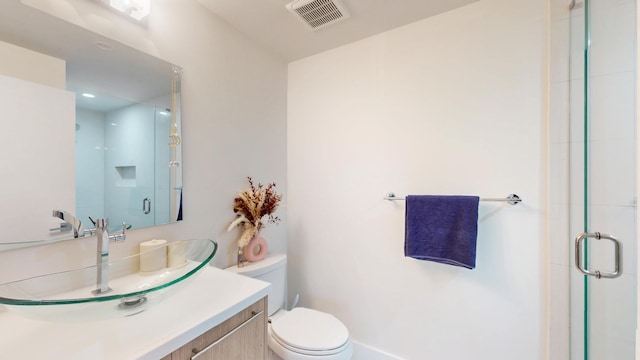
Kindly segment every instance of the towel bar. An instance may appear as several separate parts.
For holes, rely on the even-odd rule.
[[[480,201],[493,201],[506,202],[511,205],[515,205],[523,201],[521,199],[518,195],[514,194],[509,194],[507,197],[503,198],[480,198]],[[407,200],[403,197],[398,197],[392,192],[388,192],[384,198],[385,200],[394,201],[400,201]]]

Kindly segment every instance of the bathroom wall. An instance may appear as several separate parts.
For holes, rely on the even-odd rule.
[[[358,353],[389,354],[408,359],[541,359],[545,353],[546,203],[545,100],[546,7],[543,1],[487,0],[291,64],[288,69],[284,62],[248,40],[192,0],[156,0],[148,29],[97,11],[89,10],[77,0],[58,1],[59,15],[172,62],[183,66],[184,222],[129,232],[128,242],[111,247],[116,254],[132,252],[138,242],[157,236],[172,239],[203,237],[218,238],[221,248],[213,263],[221,268],[232,263],[236,233],[224,233],[232,217],[231,204],[236,191],[244,188],[247,174],[262,182],[275,181],[286,196],[278,214],[284,221],[263,231],[272,252],[284,252],[289,242],[290,294],[301,293],[301,304],[334,313],[346,323],[358,345]],[[514,191],[525,200],[520,206],[483,202],[480,209],[477,269],[471,271],[403,257],[404,204],[381,200],[388,190],[400,194],[474,194],[498,198]],[[64,268],[94,261],[95,242],[86,240],[0,253],[3,269],[0,280],[52,268]]]
[[[3,163],[5,175],[0,190],[0,196],[5,204],[16,204],[10,208],[5,207],[5,211],[0,215],[0,224],[5,230],[0,238],[1,248],[15,248],[9,244],[25,238],[36,240],[56,237],[60,234],[48,230],[57,227],[59,222],[52,218],[51,214],[54,204],[61,207],[73,205],[75,201],[75,193],[73,189],[74,179],[64,175],[73,171],[74,137],[74,124],[62,121],[74,116],[73,94],[64,91],[65,77],[65,61],[28,50],[5,42],[0,42],[0,96],[4,109],[1,123],[4,130],[3,148],[8,150]],[[39,141],[35,146],[24,140],[26,136],[39,136]],[[47,182],[42,182],[42,174],[47,174]],[[36,68],[30,71],[25,64],[30,64]],[[32,105],[37,102],[42,106],[36,107]],[[24,168],[25,163],[33,165]]]
[[[104,190],[105,176],[105,113],[76,107],[76,122],[78,126],[75,139],[75,164],[76,192],[77,200],[75,209],[76,215],[84,222],[88,222],[88,215],[97,218],[105,217],[104,210],[105,194]]]
[[[0,249],[13,246],[8,244],[24,239],[36,240],[49,238],[59,234],[48,229],[56,227],[56,221],[52,216],[52,210],[59,206],[63,208],[75,204],[74,179],[64,175],[73,172],[74,166],[72,160],[74,156],[74,123],[66,124],[61,120],[74,117],[74,95],[64,90],[8,76],[0,75],[0,98],[3,104],[3,114],[0,125],[4,130],[2,143],[5,150],[4,169],[0,194],[3,204],[12,204],[12,206],[2,206],[0,225],[5,229],[0,238]],[[31,144],[23,140],[30,135],[39,136],[41,140],[36,144]],[[25,162],[33,166],[24,167]],[[33,106],[35,102],[41,106]],[[64,145],[58,142],[65,141]]]
[[[258,46],[209,12],[194,0],[155,0],[148,27],[142,27],[88,2],[77,0],[63,0],[52,2],[36,2],[42,6],[49,6],[56,15],[184,67],[182,93],[184,197],[184,222],[130,231],[126,242],[111,245],[113,256],[133,253],[139,242],[153,238],[166,238],[170,240],[196,238],[212,238],[218,240],[220,247],[212,264],[223,268],[234,263],[235,242],[240,234],[234,231],[227,233],[226,228],[233,219],[232,205],[236,192],[247,187],[246,176],[253,176],[255,180],[265,183],[275,181],[279,191],[286,193],[286,64],[270,52]],[[50,246],[33,247],[0,253],[1,268],[0,281],[58,269],[74,268],[95,262],[95,239],[83,239]],[[273,252],[286,252],[287,207],[282,206],[276,214],[284,220],[278,225],[271,225],[262,232]],[[35,142],[32,151],[44,151]]]
[[[549,215],[549,293],[550,297],[549,318],[549,360],[563,360],[570,359],[571,338],[569,294],[570,290],[569,271],[575,271],[570,260],[570,245],[573,234],[569,231],[569,213],[568,209],[570,189],[569,178],[569,144],[568,138],[569,130],[569,96],[570,92],[569,67],[571,56],[571,45],[575,51],[572,55],[577,55],[582,47],[579,42],[571,42],[571,12],[565,1],[559,0],[551,0],[550,23],[549,120],[549,175],[550,181],[549,196],[550,200]],[[579,340],[576,345],[583,343]],[[574,334],[581,334],[579,330]]]
[[[25,80],[62,89],[65,88],[66,65],[65,61],[57,58],[42,54],[8,43],[0,41],[0,74],[6,75]]]
[[[105,156],[105,204],[106,214],[112,221],[112,225],[120,224],[125,220],[136,227],[149,226],[155,223],[153,217],[155,213],[144,214],[142,208],[144,198],[150,198],[155,204],[154,189],[155,170],[154,157],[155,145],[154,141],[155,115],[155,107],[143,104],[135,104],[121,109],[112,111],[106,114],[105,131],[105,141],[107,149]]]
[[[135,104],[106,113],[80,108],[76,108],[76,122],[78,126],[76,133],[76,189],[77,193],[76,216],[87,222],[89,216],[96,218],[108,217],[113,228],[125,221],[137,228],[170,222],[170,198],[172,191],[170,185],[170,169],[167,165],[170,159],[170,148],[166,145],[170,130],[171,116],[165,107],[158,108],[148,104]],[[143,201],[146,197],[151,200],[151,213],[143,214]],[[128,175],[132,175],[132,179],[123,179]],[[123,167],[130,167],[127,173]],[[162,98],[157,102],[166,102]]]
[[[160,181],[156,181],[154,185],[155,194],[152,209],[154,213],[153,218],[156,224],[168,223],[176,218],[177,209],[172,216],[171,196],[175,196],[177,200],[174,206],[179,207],[179,193],[174,190],[170,180],[173,168],[168,167],[172,154],[172,148],[167,146],[172,122],[171,112],[165,111],[172,106],[168,106],[155,108],[155,134],[154,138],[155,150],[155,179],[161,179]],[[180,184],[180,179],[178,179],[176,184]]]
[[[345,323],[357,344],[356,359],[544,359],[547,355],[547,152],[546,101],[548,5],[545,1],[484,0],[468,6],[289,64],[288,94],[289,296],[300,293],[300,304],[333,313]],[[488,202],[480,203],[477,268],[470,270],[407,258],[403,256],[404,203],[382,200],[390,190],[401,196],[408,194],[464,194],[498,198],[514,192],[524,199],[519,206]]]

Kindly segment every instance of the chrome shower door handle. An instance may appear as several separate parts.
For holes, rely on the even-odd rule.
[[[151,211],[151,199],[149,198],[145,198],[143,201],[143,213],[145,214],[149,214]]]
[[[615,237],[597,232],[593,233],[581,233],[575,240],[575,264],[579,271],[586,275],[595,277],[599,279],[602,278],[610,278],[610,279],[619,277],[622,273],[621,258],[621,244]],[[584,240],[588,238],[592,238],[598,240],[609,240],[613,242],[615,248],[614,259],[614,272],[602,272],[598,270],[591,270],[585,267],[583,259],[583,251],[582,251]]]

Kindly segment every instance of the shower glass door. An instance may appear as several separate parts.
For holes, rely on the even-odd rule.
[[[570,272],[571,360],[631,360],[635,358],[637,260],[636,207],[636,163],[636,0],[585,0],[575,4],[571,13],[570,151],[569,159],[570,175],[570,232],[573,236],[570,255],[576,264]],[[574,239],[582,235],[578,247]],[[621,274],[615,273],[618,266]],[[616,247],[618,240],[621,248]]]

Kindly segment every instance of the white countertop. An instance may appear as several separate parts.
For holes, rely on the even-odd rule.
[[[21,317],[0,306],[0,357],[5,358],[38,359],[90,359],[94,360],[107,359],[159,359],[211,328],[221,323],[269,293],[271,284],[212,267],[205,267],[185,287],[162,302],[137,315],[92,322],[60,323],[32,320]]]

